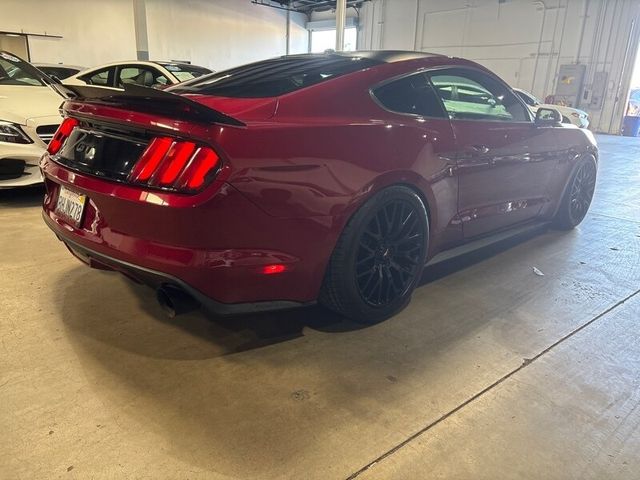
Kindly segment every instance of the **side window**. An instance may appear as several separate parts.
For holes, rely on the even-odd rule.
[[[446,118],[445,113],[437,96],[423,73],[419,73],[392,81],[375,89],[373,93],[375,97],[384,108],[397,113],[411,114],[430,117]]]
[[[468,69],[453,68],[435,72],[430,75],[431,81],[451,119],[461,119],[518,122],[528,122],[532,119],[523,105],[507,87],[496,79],[482,72]]]
[[[109,73],[114,69],[106,69],[96,72],[86,75],[79,78],[84,81],[90,85],[109,86]]]
[[[135,66],[123,67],[119,69],[116,85],[118,87],[122,87],[126,84],[135,84],[148,87],[153,87],[161,85],[166,85],[168,82],[167,78],[160,72],[155,69]]]

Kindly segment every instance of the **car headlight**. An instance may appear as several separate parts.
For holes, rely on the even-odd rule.
[[[9,122],[4,121],[0,121],[0,142],[14,143],[21,144],[29,144],[33,142],[24,132],[19,125]]]

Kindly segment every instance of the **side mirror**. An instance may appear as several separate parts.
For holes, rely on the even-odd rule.
[[[542,107],[537,109],[535,120],[535,124],[538,126],[554,126],[562,124],[562,118],[561,114],[556,109]]]

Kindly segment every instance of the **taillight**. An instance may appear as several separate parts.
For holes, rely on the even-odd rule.
[[[163,167],[158,173],[159,180],[158,183],[163,186],[169,186],[175,181],[184,168],[191,157],[192,157],[195,150],[195,144],[191,142],[175,142],[167,153],[163,163]]]
[[[166,137],[156,137],[149,144],[134,167],[129,175],[129,180],[135,183],[166,188],[181,191],[195,191],[203,187],[211,175],[215,173],[219,167],[220,159],[214,150],[205,146],[197,146],[194,142],[176,140]]]
[[[75,127],[79,124],[78,120],[71,118],[65,118],[57,130],[50,142],[47,148],[48,153],[53,155],[59,152],[67,138],[68,138]]]
[[[132,181],[139,181],[143,182],[149,179],[160,163],[173,143],[172,139],[168,138],[157,137],[151,141],[134,167],[129,177]]]

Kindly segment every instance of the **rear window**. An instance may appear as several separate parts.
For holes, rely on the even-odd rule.
[[[213,73],[212,71],[203,67],[189,65],[187,64],[178,64],[160,63],[163,67],[174,75],[179,82],[182,82],[186,81],[203,76],[204,75]]]
[[[373,59],[336,55],[321,55],[290,56],[271,59],[204,76],[169,89],[174,93],[189,93],[228,97],[257,98],[280,96],[340,76],[380,64],[381,62]]]
[[[50,76],[54,76],[59,79],[65,79],[79,72],[81,70],[71,68],[61,67],[39,66],[37,68],[46,74]]]
[[[44,75],[30,64],[7,52],[0,52],[0,85],[42,86],[46,84],[43,79]]]

